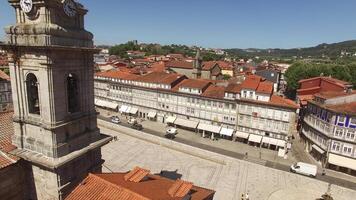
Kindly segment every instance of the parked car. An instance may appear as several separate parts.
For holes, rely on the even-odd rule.
[[[143,126],[141,124],[135,123],[131,125],[131,128],[138,130],[142,130],[143,128]]]
[[[291,172],[300,174],[312,177],[316,177],[317,173],[317,166],[315,165],[310,164],[301,162],[298,162],[296,163],[290,167],[290,170]]]
[[[111,122],[118,124],[122,122],[121,121],[118,116],[114,116],[112,117],[111,118]]]
[[[129,122],[127,123],[132,125],[137,123],[137,119],[133,118],[131,118],[127,121]]]
[[[166,134],[171,134],[176,135],[178,132],[179,131],[175,128],[171,128],[173,127],[169,128],[166,130]]]

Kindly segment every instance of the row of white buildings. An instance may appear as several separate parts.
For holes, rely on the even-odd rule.
[[[312,156],[324,166],[333,169],[354,175],[356,175],[356,92],[349,90],[350,91],[338,92],[334,92],[330,91],[326,92],[322,92],[315,95],[313,100],[309,100],[302,123],[301,134],[307,151],[311,153]]]
[[[284,147],[295,128],[296,115],[298,108],[296,104],[291,101],[278,96],[273,95],[273,84],[258,76],[250,76],[241,84],[229,84],[226,86],[220,86],[219,82],[215,81],[199,79],[189,79],[185,76],[174,73],[154,72],[143,75],[136,75],[124,72],[116,71],[96,73],[94,80],[95,96],[95,105],[110,108],[119,112],[146,118],[155,119],[160,122],[167,123],[201,132],[205,136],[216,136],[223,135],[255,144],[273,148]]]

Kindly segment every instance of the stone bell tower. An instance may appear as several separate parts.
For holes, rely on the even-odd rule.
[[[14,131],[13,144],[18,148],[11,153],[25,160],[26,170],[28,174],[28,199],[64,199],[78,183],[90,172],[100,172],[103,161],[101,157],[101,147],[109,142],[112,138],[101,135],[97,126],[97,114],[94,106],[93,75],[94,71],[93,54],[97,52],[93,47],[93,35],[84,29],[84,16],[88,11],[76,1],[70,0],[7,0],[15,10],[16,16],[16,24],[5,28],[7,41],[1,46],[9,52],[10,69],[14,104]]]

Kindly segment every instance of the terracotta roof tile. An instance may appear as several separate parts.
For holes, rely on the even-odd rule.
[[[200,79],[186,79],[182,81],[179,85],[179,87],[191,88],[198,89],[204,89],[210,85],[211,83],[211,81],[210,80]]]
[[[138,167],[136,167],[124,176],[125,181],[129,181],[137,183],[139,182],[151,172],[148,170],[143,169]]]
[[[133,74],[129,72],[123,71],[109,71],[105,72],[100,72],[95,74],[95,76],[97,76],[109,78],[114,78],[124,80],[133,80],[137,79],[138,76]]]
[[[273,92],[273,83],[268,81],[263,81],[265,82],[260,82],[260,84],[259,84],[257,89],[256,92],[266,94],[272,94]]]
[[[356,115],[356,102],[350,102],[352,103],[347,103],[335,105],[325,105],[325,107],[336,112],[340,113],[344,113],[350,115],[350,114],[352,115]]]
[[[339,97],[347,96],[356,94],[356,91],[349,92],[339,91],[324,91],[326,92],[321,92],[314,95],[315,97],[319,97],[325,99],[327,99]]]
[[[331,82],[337,84],[344,86],[345,85],[350,85],[351,83],[337,79],[330,77],[326,77],[320,76],[322,77],[315,77],[307,79],[300,80],[299,83],[301,83],[314,80],[320,79]]]
[[[157,62],[155,63],[154,63],[151,65],[149,70],[153,72],[164,72],[166,69],[166,64],[163,62]]]
[[[242,84],[231,83],[226,87],[225,91],[229,93],[236,93],[234,94],[240,93],[242,88],[241,85]]]
[[[173,185],[169,188],[168,192],[171,197],[181,197],[181,198],[186,196],[192,188],[193,187],[193,183],[181,180],[176,180]]]
[[[17,148],[12,144],[11,138],[14,133],[12,117],[13,116],[13,112],[6,112],[4,113],[0,113],[0,125],[1,123],[0,130],[0,169],[1,169],[10,165],[16,162],[20,158],[7,154],[7,153]]]
[[[204,62],[202,63],[203,67],[202,65],[202,70],[210,70],[217,65],[219,64],[215,61],[206,61],[208,62]]]
[[[223,99],[225,95],[225,88],[223,86],[219,86],[211,85],[203,92],[202,96],[213,98]]]
[[[186,195],[192,190],[191,196],[191,200],[202,200],[213,196],[215,192],[208,189],[198,187],[184,181],[175,181],[156,175],[147,174],[147,178],[143,181],[137,182],[126,181],[125,176],[131,172],[126,173],[115,173],[89,174],[87,178],[80,184],[76,187],[66,199],[69,200],[90,200],[105,199],[112,200],[110,199],[130,200],[154,200],[158,199],[163,200],[183,200]]]
[[[183,75],[178,74],[174,73],[158,72],[152,72],[138,77],[136,80],[136,81],[152,83],[166,84],[170,85],[177,81],[178,80],[183,79],[186,77]]]
[[[193,62],[179,61],[170,61],[166,63],[166,66],[169,68],[180,68],[189,69],[193,69]]]

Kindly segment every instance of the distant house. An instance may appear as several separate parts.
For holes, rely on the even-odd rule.
[[[257,68],[255,74],[264,78],[269,81],[273,83],[273,88],[274,92],[277,92],[279,89],[281,74],[280,76],[281,72],[279,70],[275,69],[262,68]]]
[[[127,51],[127,55],[130,57],[135,58],[140,57],[144,57],[146,53],[145,52],[137,51]]]

